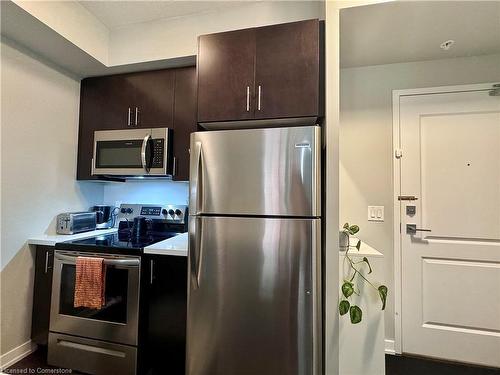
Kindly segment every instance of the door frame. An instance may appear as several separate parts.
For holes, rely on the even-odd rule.
[[[408,96],[475,91],[480,91],[492,88],[493,83],[482,83],[478,84],[456,85],[408,89],[392,90],[393,128],[393,135],[392,140],[393,146],[392,155],[393,185],[393,238],[394,260],[394,300],[395,308],[394,317],[395,329],[394,352],[398,354],[402,353],[403,334],[402,325],[402,250],[401,241],[402,237],[401,226],[401,206],[398,197],[401,193],[401,166],[400,159],[405,154],[398,158],[398,154],[402,153],[400,146],[401,139],[400,128],[400,101],[401,97]]]

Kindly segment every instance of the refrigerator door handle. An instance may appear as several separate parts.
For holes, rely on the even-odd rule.
[[[201,237],[201,232],[202,228],[201,223],[201,218],[192,216],[190,219],[189,236],[189,250],[190,272],[190,277],[191,281],[194,286],[193,289],[195,290],[200,287],[200,272],[202,252]]]
[[[198,141],[199,142],[195,142],[194,149],[194,161],[195,161],[193,170],[191,174],[191,178],[190,201],[190,214],[195,215],[199,213],[202,200],[203,180],[202,150],[202,143]]]

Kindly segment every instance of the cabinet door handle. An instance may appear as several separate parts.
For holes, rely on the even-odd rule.
[[[152,258],[150,261],[150,285],[153,285],[153,281],[154,277],[153,276],[154,266],[154,262]]]
[[[45,266],[44,273],[47,274],[48,270],[49,253],[49,252],[47,249],[45,256]]]
[[[127,127],[128,126],[132,125],[131,124],[131,109],[129,106],[128,111]]]
[[[135,124],[137,127],[138,123],[138,111],[139,113],[138,107],[135,107]]]
[[[258,88],[258,101],[257,108],[259,112],[261,109],[261,85],[259,85]]]
[[[176,168],[177,164],[176,162],[176,158],[174,155],[173,160],[173,165],[172,170],[173,168],[172,175],[173,176],[177,175],[176,174]]]
[[[246,111],[249,112],[250,108],[250,88],[248,85],[246,88]]]

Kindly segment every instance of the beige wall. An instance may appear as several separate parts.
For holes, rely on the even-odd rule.
[[[109,38],[109,30],[98,19],[79,3],[75,1],[32,1],[14,0],[14,3],[33,16],[79,47],[84,51],[107,66],[108,60]]]
[[[75,177],[79,99],[79,82],[6,43],[2,39],[1,48],[1,219],[1,304],[0,309],[1,355],[30,340],[34,252],[25,243],[31,235],[54,232],[54,217],[62,211],[86,209],[95,202],[101,202],[103,198],[103,186],[95,183],[77,183]]]
[[[392,166],[392,90],[400,89],[489,82],[500,82],[500,54],[495,55],[417,62],[341,69],[340,158],[340,213],[341,223],[347,221],[359,224],[361,228],[359,237],[380,251],[385,254],[385,272],[389,289],[389,300],[385,316],[386,339],[394,339],[394,316],[393,281],[393,263]],[[385,205],[385,221],[381,223],[367,221],[367,205]]]
[[[197,54],[197,39],[198,35],[265,25],[282,23],[315,18],[324,18],[324,3],[320,1],[258,1],[239,6],[230,7],[189,16],[170,19],[162,19],[129,25],[114,29],[110,32],[109,49],[109,66],[119,65],[147,61],[172,58]]]

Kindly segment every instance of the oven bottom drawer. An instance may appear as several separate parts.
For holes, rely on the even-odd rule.
[[[99,375],[119,374],[122,375],[135,375],[137,368],[137,348],[129,346],[72,336],[49,332],[48,345],[48,364],[53,366],[67,368],[90,374]]]

